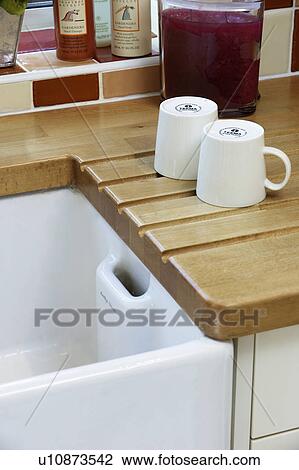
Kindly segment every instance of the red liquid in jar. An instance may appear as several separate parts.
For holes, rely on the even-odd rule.
[[[162,11],[162,22],[163,62],[165,84],[164,88],[165,98],[187,95],[206,97],[216,102],[222,111],[236,114],[241,108],[252,107],[254,112],[258,91],[259,56],[262,27],[262,19],[249,13],[244,12],[206,11],[172,8]]]

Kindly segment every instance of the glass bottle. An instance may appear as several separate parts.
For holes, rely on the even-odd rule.
[[[140,57],[148,55],[151,53],[152,44],[151,31],[151,4],[150,0],[112,0],[112,37],[111,46],[112,54],[121,57]]]
[[[108,47],[111,43],[111,11],[110,0],[94,0],[94,5],[95,27],[96,43],[96,47]]]
[[[10,14],[1,7],[0,8],[0,68],[5,67],[15,66],[16,62],[18,45],[22,26],[23,19],[23,15],[19,16]]]
[[[93,0],[54,0],[54,14],[57,49],[57,58],[66,61],[82,61],[90,59],[95,56],[95,32],[94,23]]]
[[[162,62],[162,96],[167,99],[172,97],[188,95],[209,98],[218,104],[220,116],[238,116],[251,114],[255,111],[258,94],[258,83],[264,6],[262,0],[159,0]]]

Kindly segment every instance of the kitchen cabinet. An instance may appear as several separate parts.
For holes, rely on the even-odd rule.
[[[255,346],[254,387],[254,391],[252,405],[252,437],[256,438],[267,435],[283,432],[289,429],[299,428],[299,406],[298,402],[299,392],[299,327],[298,325],[256,335]]]
[[[286,448],[299,449],[299,406],[298,402],[299,390],[299,326],[293,326],[262,333],[249,337],[237,340],[236,345],[237,354],[236,359],[235,416],[234,448],[266,449],[271,448],[282,449]]]
[[[266,437],[254,440],[251,440],[251,449],[254,450],[299,450],[299,429],[290,431],[271,436],[266,436]]]

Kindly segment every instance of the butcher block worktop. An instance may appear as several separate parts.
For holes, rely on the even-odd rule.
[[[159,98],[155,97],[139,100],[4,117],[0,118],[0,192],[2,196],[61,187],[72,186],[81,191],[187,312],[209,336],[220,339],[231,338],[299,323],[299,76],[262,82],[260,88],[262,97],[255,115],[249,117],[266,128],[266,144],[280,148],[290,156],[293,171],[289,184],[279,193],[269,194],[266,200],[255,206],[243,209],[227,209],[210,206],[198,200],[195,194],[196,182],[171,180],[157,175],[153,168],[153,153],[158,112]],[[276,181],[282,178],[284,170],[278,159],[267,159],[268,176]]]

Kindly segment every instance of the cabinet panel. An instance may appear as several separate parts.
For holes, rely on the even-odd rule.
[[[263,333],[257,334],[256,339],[254,369],[254,389],[252,407],[252,437],[255,438],[278,433],[299,427],[299,325]]]
[[[251,440],[251,449],[254,450],[299,450],[299,429],[279,434],[258,439],[254,440]]]
[[[235,341],[235,392],[233,422],[232,431],[233,429],[232,444],[234,449],[243,450],[250,448],[251,413],[252,391],[253,368],[254,362],[254,345],[255,339],[253,335],[239,338]]]

